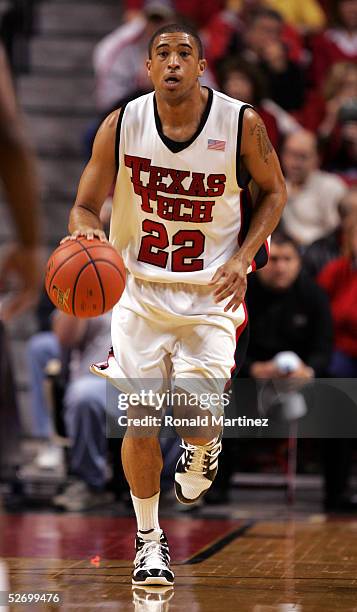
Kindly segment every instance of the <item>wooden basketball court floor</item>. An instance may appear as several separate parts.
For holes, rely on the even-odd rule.
[[[171,612],[268,612],[357,611],[357,520],[317,520],[307,517],[303,519],[259,520],[208,519],[187,517],[169,518],[161,521],[170,542],[176,581],[174,590],[133,588],[130,583],[135,525],[132,518],[46,513],[0,514],[0,555],[7,565],[11,592],[33,591],[59,593],[62,603],[57,606],[50,604],[4,607],[0,610],[83,610]]]

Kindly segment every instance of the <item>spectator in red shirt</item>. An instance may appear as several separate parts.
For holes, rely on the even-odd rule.
[[[335,347],[329,372],[335,377],[357,377],[357,221],[350,226],[346,237],[345,256],[329,263],[320,273],[318,277],[318,282],[328,295],[330,301],[334,326]]]
[[[331,66],[338,62],[344,61],[357,62],[357,0],[335,0],[332,7],[333,15],[333,22],[332,27],[321,34],[316,36],[312,44],[312,49],[313,57],[311,75],[314,83],[320,85],[327,74]]]

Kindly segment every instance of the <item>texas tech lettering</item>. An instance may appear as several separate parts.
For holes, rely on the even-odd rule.
[[[211,174],[207,176],[203,173],[186,171],[152,165],[150,159],[125,154],[125,165],[131,169],[131,180],[135,193],[141,197],[141,209],[148,213],[156,213],[158,217],[170,221],[204,223],[213,221],[212,210],[215,204],[215,200],[206,200],[206,201],[190,199],[196,197],[218,197],[224,194],[226,178],[225,174]],[[187,197],[169,197],[173,195]]]

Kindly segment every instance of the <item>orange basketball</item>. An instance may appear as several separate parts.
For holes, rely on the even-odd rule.
[[[80,318],[88,318],[98,316],[110,310],[119,300],[124,290],[126,276],[123,260],[112,246],[97,239],[89,240],[80,236],[77,240],[67,240],[55,250],[50,257],[47,264],[45,283],[47,293],[55,306],[62,311]]]

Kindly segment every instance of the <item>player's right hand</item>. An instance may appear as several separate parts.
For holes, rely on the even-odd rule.
[[[82,230],[76,230],[71,234],[63,238],[60,242],[60,245],[69,240],[76,240],[78,237],[83,236],[89,240],[93,240],[94,238],[98,238],[102,242],[109,242],[104,231],[96,228],[87,228]]]

